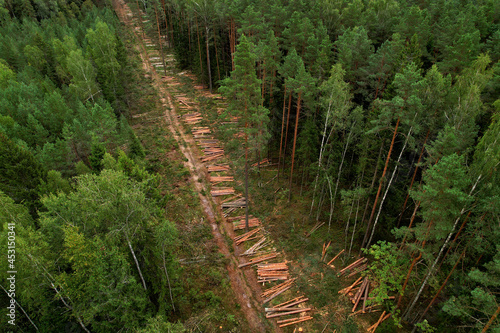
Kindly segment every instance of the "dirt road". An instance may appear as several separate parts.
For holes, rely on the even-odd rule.
[[[229,230],[221,230],[222,226],[218,225],[217,220],[222,221],[221,213],[217,209],[212,197],[208,197],[202,194],[211,192],[206,188],[206,179],[205,166],[197,159],[194,151],[196,144],[191,136],[186,134],[178,119],[173,94],[162,81],[161,77],[150,63],[149,56],[143,42],[141,40],[142,36],[138,33],[132,21],[133,14],[126,4],[120,0],[115,0],[113,4],[116,12],[121,21],[126,24],[135,35],[137,41],[135,45],[140,54],[144,69],[150,74],[154,85],[158,91],[162,105],[165,110],[165,125],[179,144],[179,148],[186,159],[184,163],[186,168],[190,171],[191,180],[197,192],[207,220],[211,227],[212,233],[220,251],[229,260],[227,270],[231,285],[238,303],[248,322],[248,331],[257,332],[280,331],[275,325],[259,316],[262,311],[262,306],[255,295],[259,288],[256,283],[254,274],[247,274],[238,268],[238,261],[226,242],[223,235],[224,231],[228,234]]]

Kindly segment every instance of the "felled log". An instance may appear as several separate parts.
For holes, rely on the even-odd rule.
[[[266,260],[272,259],[277,257],[277,254],[275,253],[273,254],[272,254],[257,258],[253,259],[250,259],[250,261],[246,263],[242,264],[239,265],[238,268],[241,268],[249,266]]]
[[[352,312],[354,312],[359,303],[360,300],[362,295],[364,294],[364,291],[368,283],[368,278],[365,277],[362,284],[357,293],[354,299],[354,305],[352,309]]]
[[[386,310],[385,312],[384,310],[382,314],[376,323],[375,324],[368,328],[367,332],[370,333],[376,332],[375,331],[380,324],[391,316],[391,314],[386,314]]]
[[[232,176],[210,176],[209,178],[210,182],[230,182],[234,181],[234,177]]]
[[[243,229],[246,227],[246,223],[245,219],[242,219],[242,220],[235,222],[233,222],[233,230],[238,230]],[[254,218],[250,219],[249,217],[248,225],[249,223],[249,227],[255,227],[260,225],[261,223],[259,219],[258,218]]]
[[[211,190],[211,194],[213,197],[227,195],[234,194],[235,191],[234,188],[228,188],[226,189],[217,189]]]
[[[357,260],[351,264],[344,268],[340,270],[338,275],[340,276],[344,274],[349,270],[351,270],[367,261],[367,259],[363,257]]]
[[[261,292],[261,297],[263,298],[267,297],[263,302],[264,304],[270,301],[292,287],[294,282],[297,278],[293,278],[273,287],[268,289],[262,293]]]
[[[278,313],[274,314],[266,315],[266,318],[271,318],[283,316],[287,315],[300,313],[310,311],[313,309],[311,308],[300,308],[302,309],[286,312]]]
[[[298,297],[293,299],[279,304],[274,307],[281,308],[290,307],[295,305],[303,303],[309,300],[310,299],[303,297],[305,296],[300,296]]]
[[[336,256],[327,263],[327,265],[329,265],[342,254],[345,250],[346,249],[342,249]]]
[[[242,208],[246,207],[246,198],[240,198],[238,199],[233,201],[225,202],[221,204],[221,208]]]
[[[229,165],[225,164],[227,165],[209,165],[207,166],[208,172],[216,172],[229,171]]]
[[[325,224],[325,222],[318,222],[310,231],[306,233],[306,237],[308,237],[315,231]]]
[[[352,289],[360,283],[363,278],[361,277],[360,277],[350,286],[339,291],[337,292],[345,295],[349,293]]]
[[[367,269],[367,264],[363,264],[365,265],[359,266],[352,271],[354,272],[352,272],[347,276],[348,278],[353,276]]]
[[[326,246],[326,241],[323,245],[322,252],[321,260],[319,261],[323,261],[326,255],[326,252],[329,247],[331,243],[331,240]]]
[[[239,255],[241,256],[253,255],[257,253],[255,252],[257,251],[266,245],[266,237],[262,237],[260,240],[251,247],[243,253]]]
[[[301,319],[299,319],[292,321],[279,325],[280,328],[283,327],[295,324],[306,321],[313,319],[313,317],[311,316],[305,316],[303,317],[297,317]]]
[[[203,157],[199,160],[201,160],[201,162],[206,162],[215,160],[220,158],[224,156],[224,153],[217,153],[212,155]]]

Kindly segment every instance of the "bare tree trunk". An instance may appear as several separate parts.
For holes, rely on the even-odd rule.
[[[219,82],[221,80],[220,71],[218,55],[216,39],[217,39],[216,36],[217,38],[215,31],[215,27],[213,28],[214,32],[214,42],[216,57],[217,69]]]
[[[201,52],[200,38],[199,33],[199,28],[198,24],[197,17],[195,17],[196,23],[197,34],[198,46],[199,55],[200,61],[200,65],[201,73],[203,73],[203,66]]]
[[[125,236],[130,250],[133,257],[141,279],[144,289],[147,290],[146,284],[141,271],[139,264],[132,246],[127,233],[125,231]]]
[[[398,117],[391,143],[387,156],[383,172],[379,182],[379,185],[377,193],[375,199],[370,217],[368,221],[367,229],[361,246],[362,249],[365,245],[367,241],[369,232],[371,228],[371,225],[373,218],[375,212],[382,187],[387,169],[394,144],[395,138],[397,134],[400,121],[400,118]]]
[[[382,141],[377,159],[375,163],[376,167],[375,168],[374,176],[373,174],[372,180],[368,193],[369,194],[372,190],[374,186],[375,182],[377,178],[379,162],[378,164],[378,160],[379,161],[383,151],[384,143],[386,142]],[[368,210],[369,204],[369,197],[367,197],[367,199],[363,214],[361,221],[362,222],[366,221],[365,220],[366,214]]]
[[[300,113],[301,92],[299,92],[298,97],[295,127],[294,134],[294,138],[292,150],[292,161],[291,166],[290,181],[289,188],[290,188],[288,201],[290,202],[291,198],[292,186],[293,173],[294,167],[294,158],[295,154],[296,142],[298,130],[299,117]]]
[[[175,312],[175,307],[173,298],[172,294],[172,290],[168,273],[166,266],[165,257],[165,248],[163,244],[162,246],[162,252],[163,256],[162,257],[163,261],[163,265],[164,271],[166,276],[169,289],[169,291],[170,297],[174,312]]]
[[[370,237],[366,245],[366,249],[370,246],[375,230],[376,226],[377,226],[382,208],[389,190],[393,181],[395,175],[398,168],[399,163],[401,159],[402,155],[405,150],[407,143],[412,131],[412,127],[411,126],[406,136],[406,139],[402,149],[401,149],[400,153],[387,187],[382,198],[372,230]]]
[[[500,313],[500,307],[499,305],[497,309],[490,319],[481,332],[481,333],[485,333],[494,321],[496,318]]]
[[[286,126],[285,135],[285,139],[283,153],[283,170],[284,172],[285,165],[286,151],[287,143],[287,139],[289,126],[289,122],[291,109],[292,91],[290,91],[288,107],[287,119]]]
[[[212,77],[210,61],[209,44],[209,29],[207,25],[205,26],[206,36],[206,47],[207,59],[207,63],[209,82],[209,88],[211,94],[212,92]]]
[[[407,319],[411,313],[422,292],[434,270],[435,267],[439,261],[444,250],[447,246],[452,236],[461,217],[465,211],[465,207],[464,207],[455,221],[453,226],[438,254],[422,283],[420,288],[417,294],[414,298],[411,304],[403,316],[404,319]],[[469,194],[471,196],[477,185],[482,176],[483,175],[479,175]]]
[[[330,102],[329,105],[327,112],[322,135],[322,139],[320,149],[318,161],[318,168],[315,180],[312,196],[311,206],[310,210],[310,214],[311,214],[314,206],[316,189],[317,189],[317,185],[319,177],[319,173],[321,172],[321,164],[324,151],[325,147],[326,133],[331,110],[332,102]],[[332,100],[333,96],[333,91],[332,91],[330,96],[330,100]]]
[[[278,171],[277,178],[279,182],[279,176],[281,164],[281,160],[283,143],[283,136],[285,120],[285,116],[286,96],[286,91],[287,93],[286,83],[285,86],[284,94],[283,107],[282,125],[281,130],[280,147],[279,154],[278,167]]]
[[[399,228],[402,217],[406,208],[407,202],[409,198],[409,194],[412,189],[414,182],[419,166],[422,156],[425,150],[425,145],[429,136],[430,130],[428,130],[426,137],[422,146],[421,152],[418,159],[413,175],[412,179],[410,183],[409,189],[407,194],[398,220],[397,227]]]
[[[464,256],[465,254],[466,248],[465,248],[460,256],[457,260],[447,277],[429,304],[420,317],[418,321],[421,321],[422,319],[433,304],[439,295],[440,293],[444,288],[452,274],[458,265],[460,261]]]

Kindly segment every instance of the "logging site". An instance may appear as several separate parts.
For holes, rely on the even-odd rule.
[[[461,1],[361,0],[246,0],[0,0],[0,246],[3,250],[0,299],[4,313],[0,318],[1,332],[131,332],[135,333],[180,332],[376,333],[391,332],[500,332],[500,5],[494,0]]]

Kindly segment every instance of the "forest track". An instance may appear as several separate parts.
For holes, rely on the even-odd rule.
[[[173,102],[174,98],[156,70],[151,64],[145,47],[130,18],[132,12],[126,3],[122,0],[114,0],[113,4],[115,11],[121,22],[128,26],[138,42],[134,44],[140,55],[144,70],[150,74],[154,85],[158,92],[162,106],[165,110],[164,115],[165,123],[177,143],[180,150],[185,157],[184,166],[190,171],[192,183],[198,194],[205,216],[210,224],[212,233],[220,252],[229,260],[226,266],[231,286],[236,297],[236,300],[248,323],[248,331],[253,332],[281,331],[274,323],[264,320],[260,315],[262,306],[255,295],[259,287],[251,276],[238,268],[238,261],[235,252],[231,252],[217,221],[222,221],[222,215],[220,210],[215,209],[216,204],[212,198],[206,196],[202,193],[211,193],[207,188],[205,165],[198,160],[195,153],[196,143],[192,137],[186,134],[178,119],[176,108]],[[226,230],[227,235],[232,233]]]

